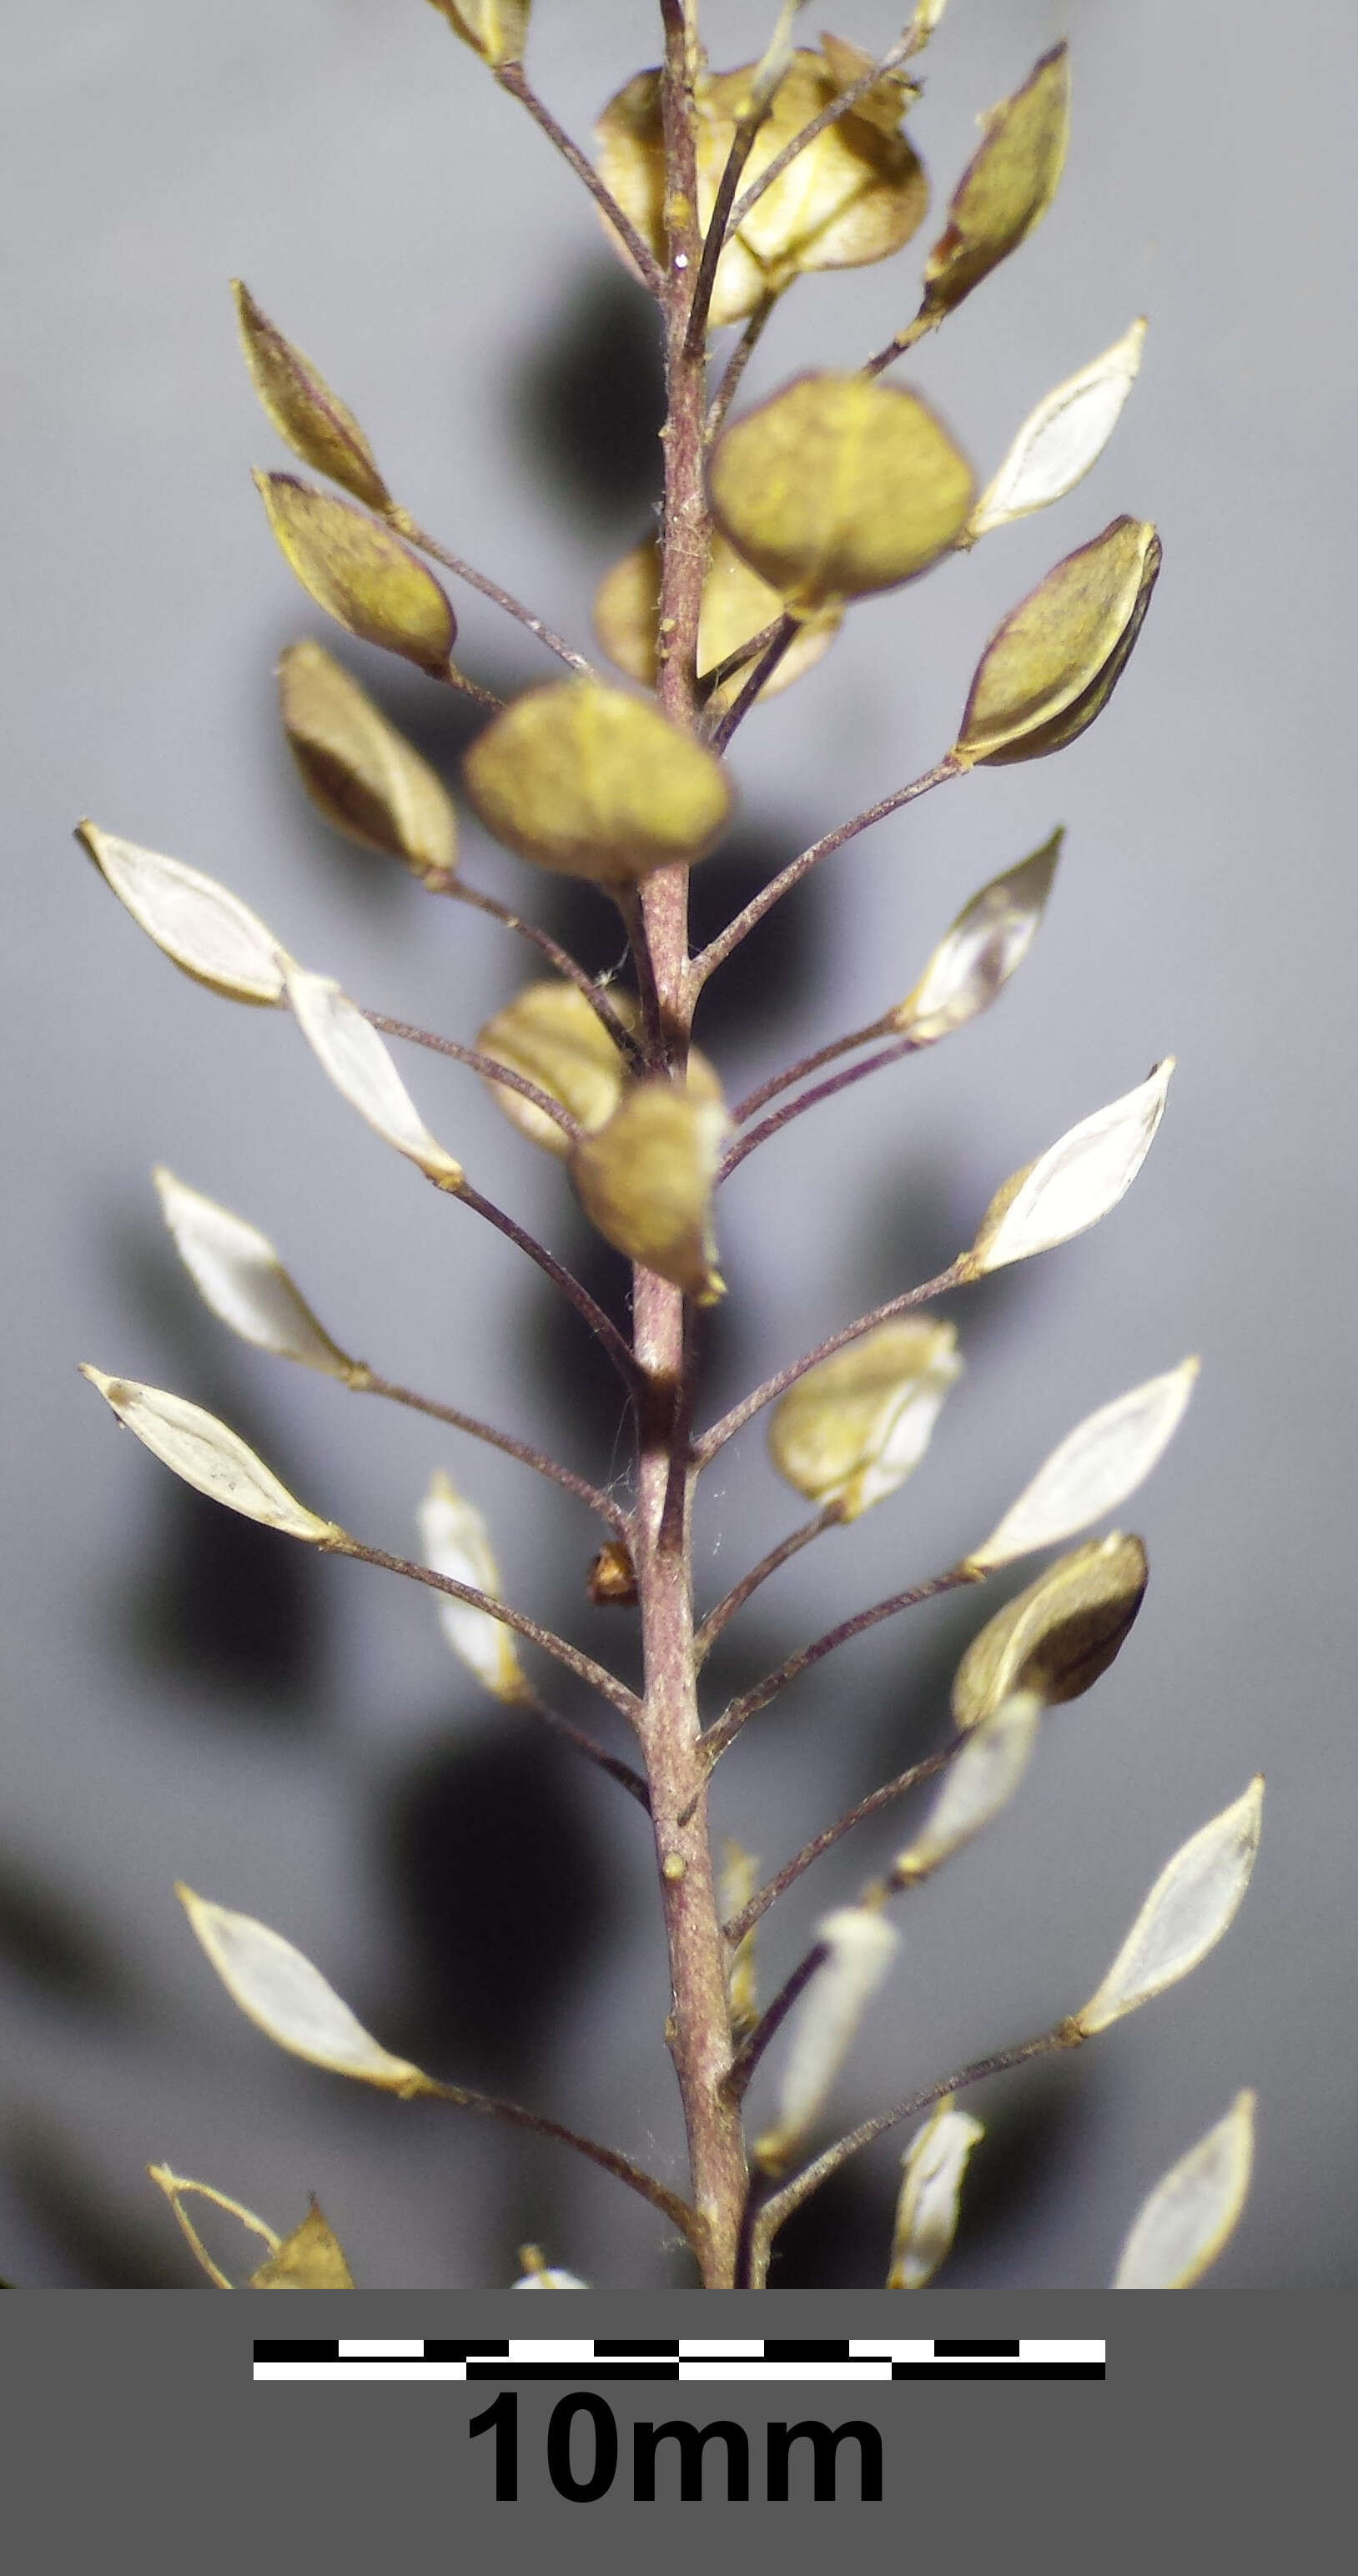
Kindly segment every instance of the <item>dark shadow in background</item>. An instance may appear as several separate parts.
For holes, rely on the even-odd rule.
[[[0,2132],[0,2152],[17,2195],[34,2222],[77,2274],[77,2286],[94,2289],[178,2289],[207,2284],[186,2251],[166,2207],[167,2228],[159,2223],[153,2206],[144,2223],[108,2206],[107,2184],[73,2151],[58,2129],[36,2113],[12,2114]],[[161,2196],[147,2183],[148,2198],[154,2203]]]
[[[594,1951],[619,1930],[603,1845],[588,1808],[589,1786],[574,1777],[575,1757],[544,1740],[530,1720],[505,1711],[492,1733],[427,1752],[395,1779],[378,1833],[380,1856],[390,1875],[417,1974],[401,2045],[418,2061],[454,2070],[456,2080],[533,2094],[538,2066],[558,2017]]]
[[[617,265],[602,263],[589,269],[565,295],[554,327],[546,330],[511,383],[511,432],[535,477],[546,486],[550,504],[572,513],[582,524],[603,530],[629,527],[657,500],[660,483],[659,433],[665,417],[663,354],[656,312],[649,298]]]
[[[126,2014],[132,2001],[132,1987],[124,1966],[113,1956],[107,1931],[86,1917],[55,1884],[13,1849],[0,1844],[0,1961],[32,1982],[52,2002],[70,2010],[96,2014],[102,2020]]]
[[[1007,2245],[1024,2223],[1032,2201],[1070,2160],[1085,2121],[1080,2070],[1068,2064],[1022,2071],[1001,2094],[989,2087],[978,2108],[987,2129],[969,2164],[954,2258],[940,2272],[940,2286],[950,2286],[952,2261],[961,2267],[987,2257]],[[882,2145],[864,2150],[795,2212],[776,2240],[768,2286],[856,2289],[883,2287],[889,2266],[898,2158],[923,2123],[923,2114]]]

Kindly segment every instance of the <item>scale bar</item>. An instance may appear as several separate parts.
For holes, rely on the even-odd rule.
[[[255,2381],[530,2382],[828,2383],[833,2381],[884,2384],[916,2379],[1100,2379],[1107,2375],[1104,2341],[1012,2338],[863,2339],[770,2339],[447,2339],[255,2339],[253,2365]]]

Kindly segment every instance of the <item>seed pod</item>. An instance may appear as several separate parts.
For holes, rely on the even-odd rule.
[[[986,1010],[1024,959],[1042,921],[1064,835],[1059,827],[1046,843],[1019,864],[990,881],[961,911],[931,958],[920,981],[889,1016],[886,1026],[909,1037],[916,1048],[931,1045]]]
[[[717,267],[710,319],[713,328],[744,319],[803,273],[860,266],[888,257],[913,236],[927,209],[927,186],[919,161],[899,129],[903,109],[917,93],[906,75],[890,73],[801,152],[726,242]],[[642,238],[662,263],[668,254],[664,218],[665,163],[660,73],[647,70],[632,80],[608,103],[596,127],[599,173]],[[802,129],[860,75],[868,58],[831,37],[820,52],[798,48],[775,90],[772,107],[755,139],[742,183],[747,190]],[[698,223],[706,228],[739,121],[750,105],[755,64],[723,74],[699,73],[695,86]]]
[[[967,1566],[981,1573],[1073,1536],[1125,1500],[1155,1467],[1176,1431],[1192,1393],[1201,1362],[1192,1356],[1172,1371],[1136,1387],[1081,1421],[1048,1457],[982,1547],[968,1554]]]
[[[341,2245],[313,2195],[307,2216],[252,2275],[247,2286],[254,2289],[312,2290],[352,2289],[354,2285]]]
[[[1217,2257],[1237,2223],[1249,2191],[1253,2158],[1254,2092],[1239,2092],[1228,2113],[1161,2178],[1140,2209],[1124,2246],[1112,2286],[1127,2289],[1175,2289],[1194,2285]]]
[[[587,1133],[599,1130],[618,1107],[629,1071],[609,1033],[577,985],[551,979],[528,986],[480,1029],[476,1042],[479,1051],[525,1077],[559,1103]],[[492,1080],[486,1085],[498,1108],[529,1140],[564,1158],[571,1142],[561,1127],[530,1101]],[[714,1068],[697,1050],[690,1050],[687,1081],[695,1097],[721,1102],[721,1090]],[[630,994],[613,994],[614,1007],[628,1028],[636,1026],[639,1014]]]
[[[152,1175],[166,1223],[184,1265],[208,1308],[250,1344],[351,1384],[360,1383],[366,1374],[364,1367],[339,1349],[319,1323],[269,1241],[257,1228],[176,1179],[164,1166],[156,1166]]]
[[[978,503],[965,531],[968,544],[983,534],[1051,505],[1072,490],[1099,458],[1111,437],[1139,369],[1146,329],[1144,316],[1116,343],[1046,396],[1022,425],[998,473]]]
[[[1044,1706],[1063,1704],[1084,1694],[1114,1662],[1140,1610],[1149,1575],[1142,1539],[1113,1531],[1062,1556],[990,1620],[967,1649],[954,1676],[951,1705],[955,1724],[964,1730],[985,1721],[1017,1690],[1036,1695]]]
[[[389,2054],[370,2035],[310,1961],[290,1943],[263,1923],[205,1900],[181,1882],[174,1889],[209,1960],[238,2008],[282,2048],[324,2068],[409,2097],[430,2089],[428,2078],[415,2066]]]
[[[456,34],[494,68],[521,61],[527,35],[531,0],[431,0]]]
[[[418,1526],[424,1562],[436,1573],[480,1591],[496,1601],[502,1597],[500,1576],[484,1516],[459,1493],[445,1473],[437,1471],[418,1510]],[[525,1685],[513,1631],[489,1612],[448,1594],[436,1601],[440,1625],[452,1649],[496,1699],[511,1705],[522,1699]]]
[[[441,1188],[456,1193],[465,1179],[461,1166],[433,1136],[420,1117],[378,1032],[334,980],[289,966],[286,982],[287,1000],[300,1029],[329,1080],[381,1139],[409,1159]]]
[[[711,1214],[712,1191],[728,1122],[719,1102],[700,1100],[662,1076],[640,1081],[627,1090],[608,1124],[571,1149],[570,1169],[582,1206],[597,1230],[624,1255],[682,1288],[699,1306],[715,1303],[725,1291],[717,1269]]]
[[[573,2273],[548,2266],[540,2247],[530,2244],[518,2248],[518,2259],[522,2268],[522,2276],[511,2285],[515,2290],[565,2290],[586,2288],[586,2283]]]
[[[286,649],[278,664],[280,711],[289,746],[309,796],[328,821],[358,843],[404,861],[422,878],[446,879],[457,867],[456,822],[451,802],[435,772],[387,720],[366,693],[321,646],[307,639]]]
[[[284,998],[285,957],[269,928],[240,899],[214,879],[178,861],[127,842],[86,821],[77,826],[77,836],[109,886],[141,928],[185,974],[225,997],[263,1006],[280,1004]]]
[[[919,2289],[929,2283],[951,2250],[957,2229],[961,2187],[971,2153],[985,2134],[982,2122],[955,2107],[952,2095],[943,2095],[923,2128],[917,2131],[902,2159],[903,2176],[897,2206],[888,2289]]]
[[[337,482],[367,506],[382,512],[392,499],[363,430],[316,369],[268,320],[240,279],[231,282],[247,367],[263,408],[281,437],[308,466]]]
[[[962,1372],[954,1325],[907,1317],[890,1320],[812,1368],[776,1403],[767,1433],[772,1464],[799,1492],[820,1503],[837,1502],[840,1519],[850,1521],[897,1490],[923,1458],[945,1396]]]
[[[1072,2019],[1072,2029],[1084,2038],[1111,2025],[1189,1973],[1223,1936],[1243,1899],[1257,1854],[1262,1820],[1264,1780],[1257,1774],[1241,1797],[1206,1824],[1173,1855],[1151,1889],[1114,1962],[1090,2001]]]
[[[603,649],[617,666],[644,686],[653,687],[658,676],[659,550],[655,540],[647,540],[614,565],[596,591],[593,612],[595,632]],[[703,593],[697,648],[698,679],[729,660],[745,642],[763,632],[783,611],[783,598],[740,558],[719,533],[713,537]],[[761,700],[774,696],[821,660],[842,622],[838,612],[827,611],[818,619],[805,622],[759,693]],[[735,695],[753,667],[752,660],[737,667],[722,687]]]
[[[1069,132],[1069,72],[1067,47],[1063,42],[1042,57],[1023,86],[984,117],[984,138],[953,193],[946,228],[930,252],[925,269],[924,312],[936,320],[952,310],[1024,240],[1051,204],[1064,166]]]
[[[388,529],[345,501],[319,491],[289,475],[256,473],[254,478],[280,550],[303,587],[324,611],[359,639],[401,655],[439,678],[446,678],[457,629],[453,608],[439,584],[406,545]]]
[[[799,616],[838,607],[843,601],[891,589],[915,577],[955,544],[972,507],[976,491],[970,469],[944,427],[916,395],[857,376],[820,373],[801,376],[721,433],[709,465],[709,497],[718,526],[735,549]]]
[[[954,756],[965,764],[1009,765],[1063,749],[1088,727],[1105,706],[1129,658],[1146,613],[1161,564],[1161,545],[1153,527],[1123,516],[1085,546],[1061,561],[998,627],[988,644],[974,676]]]
[[[1020,1783],[1034,1748],[1041,1715],[1041,1701],[1032,1693],[1020,1690],[1005,1700],[977,1726],[948,1767],[925,1825],[893,1862],[889,1882],[904,1887],[924,1878],[982,1831],[1009,1802]]]
[[[694,863],[710,849],[727,823],[732,799],[726,774],[715,756],[645,701],[586,679],[537,688],[517,699],[484,730],[467,755],[464,773],[469,794],[487,828],[507,846],[540,867],[621,887],[642,881],[659,866]]]
[[[331,1546],[344,1542],[345,1532],[301,1505],[239,1436],[207,1411],[170,1392],[102,1373],[87,1363],[79,1371],[95,1386],[120,1421],[175,1474],[204,1495],[243,1516],[309,1543]]]
[[[780,2172],[814,2121],[858,2030],[865,2007],[887,1973],[899,1946],[899,1934],[881,1912],[860,1904],[835,1910],[816,1925],[816,1939],[826,1952],[797,2008],[792,2041],[781,2080],[774,2126],[754,2143],[753,2160],[766,2173]]]
[[[1004,1182],[987,1211],[971,1248],[961,1257],[961,1275],[969,1281],[1059,1245],[1096,1223],[1123,1198],[1150,1150],[1162,1116],[1175,1059],[1169,1056],[1156,1066],[1145,1082],[1072,1128],[1040,1157]]]

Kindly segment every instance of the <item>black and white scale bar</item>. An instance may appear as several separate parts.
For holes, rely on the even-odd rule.
[[[473,2340],[421,2339],[255,2340],[255,2381],[435,2381],[528,2383],[536,2380],[596,2384],[611,2381],[885,2382],[923,2378],[1017,2378],[1104,2379],[1105,2343],[1101,2340],[939,2338],[926,2341],[866,2338],[837,2339],[547,2339]]]

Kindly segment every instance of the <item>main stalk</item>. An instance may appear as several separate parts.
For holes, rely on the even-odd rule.
[[[711,1857],[695,1673],[688,1445],[689,1359],[684,1294],[646,1269],[634,1270],[634,1349],[647,1378],[640,1439],[636,1557],[644,1659],[644,1703],[640,1725],[650,1789],[672,1988],[667,2035],[681,2093],[687,2133],[699,2260],[704,2288],[732,2287],[747,2175],[740,2111],[723,2090],[733,2055],[720,1916]],[[667,716],[692,732],[698,727],[697,638],[708,543],[703,467],[705,364],[685,350],[692,285],[700,254],[692,109],[692,32],[680,0],[665,0],[666,58],[663,78],[668,248],[665,279],[667,417],[665,426],[658,696]],[[669,1063],[681,1072],[687,1056],[692,1010],[688,968],[688,871],[677,868],[657,872],[645,887],[643,908]]]

